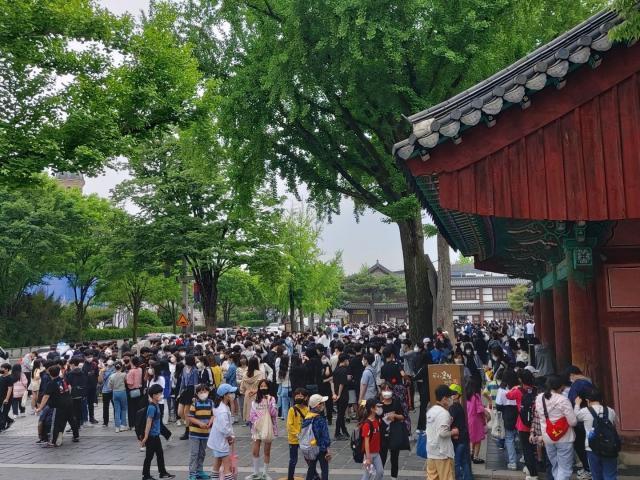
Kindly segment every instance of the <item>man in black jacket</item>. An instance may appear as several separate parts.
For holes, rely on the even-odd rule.
[[[88,412],[89,422],[92,424],[100,423],[95,418],[95,405],[97,402],[97,389],[99,369],[94,351],[89,351],[85,353],[85,361],[83,367],[83,372],[85,373],[87,380],[86,405]],[[83,404],[83,412],[87,412],[86,411]]]
[[[84,364],[80,357],[73,357],[70,361],[71,368],[66,375],[66,381],[70,387],[70,396],[72,403],[72,412],[76,425],[82,425],[83,421],[82,411],[83,399],[86,399],[88,382],[87,375],[83,370]]]

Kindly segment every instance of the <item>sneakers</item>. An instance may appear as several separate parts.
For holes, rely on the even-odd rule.
[[[143,475],[142,480],[156,480],[155,477],[148,475],[150,476],[144,476]]]
[[[525,478],[525,480],[538,480],[538,477],[536,476],[531,476],[527,475]]]
[[[578,480],[591,480],[592,477],[590,472],[587,471],[583,469],[579,469],[581,470],[578,470],[577,475]]]
[[[56,448],[57,446],[56,444],[48,442],[46,442],[40,445],[42,446],[40,447],[45,448]]]
[[[507,464],[507,466],[508,470],[515,471],[517,470],[517,464],[513,463],[514,464]]]
[[[80,437],[73,437],[72,442],[74,443],[78,443],[80,441],[79,438]]]
[[[529,475],[529,471],[527,467],[525,465],[522,470],[525,475],[527,476]]]
[[[99,422],[94,418],[95,419],[90,419],[90,423],[93,424],[98,424]]]
[[[115,433],[120,433],[121,429],[118,427],[115,428]]]
[[[174,478],[177,476],[168,472],[164,472],[159,475],[159,478]]]
[[[198,480],[208,480],[212,477],[210,475],[203,471],[198,471],[195,477]]]
[[[486,462],[482,459],[478,458],[472,458],[472,463],[475,464],[483,464]]]
[[[182,420],[178,419],[176,421],[176,426],[181,426],[181,421]]]

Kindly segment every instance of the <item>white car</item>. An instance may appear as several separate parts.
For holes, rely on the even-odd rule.
[[[276,322],[272,323],[270,323],[264,330],[268,333],[279,333],[283,331],[284,331],[284,325],[282,325]]]

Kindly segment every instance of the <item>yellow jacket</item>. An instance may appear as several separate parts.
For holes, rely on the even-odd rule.
[[[215,388],[219,387],[222,383],[222,370],[220,366],[212,366],[211,369],[213,377],[213,381]]]
[[[299,445],[298,435],[301,431],[303,421],[305,417],[309,411],[308,406],[304,405],[298,405],[290,408],[288,413],[287,420],[288,443],[292,445]],[[301,413],[296,412],[297,408]]]

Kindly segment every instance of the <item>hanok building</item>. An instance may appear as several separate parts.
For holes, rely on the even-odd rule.
[[[453,319],[461,321],[470,320],[478,324],[489,323],[493,321],[511,320],[515,317],[507,301],[507,293],[516,285],[529,283],[529,280],[510,278],[506,275],[474,269],[472,265],[454,264],[451,268],[451,287]],[[362,303],[350,302],[343,306],[349,317],[349,322],[356,323],[369,323],[372,317],[375,323],[400,324],[408,322],[408,306],[405,302],[375,302],[372,309],[371,303]],[[404,278],[404,270],[392,271],[377,261],[369,270],[370,275],[393,275]]]
[[[620,429],[627,445],[640,445],[640,371],[639,366],[640,329],[640,44],[612,44],[607,32],[620,21],[613,12],[602,12],[479,84],[437,106],[409,117],[414,134],[394,146],[395,157],[414,185],[416,194],[452,247],[469,256],[473,255],[478,268],[526,278],[535,283],[534,311],[537,331],[543,343],[555,348],[559,369],[572,362],[582,368],[605,392],[619,414]]]

